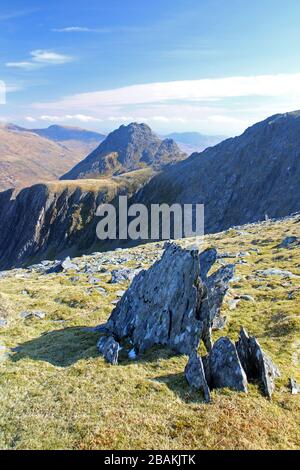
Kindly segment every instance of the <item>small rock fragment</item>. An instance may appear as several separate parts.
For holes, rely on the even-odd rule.
[[[289,380],[289,387],[291,391],[292,394],[295,395],[299,393],[300,393],[300,388],[297,383],[295,379],[291,378]]]
[[[67,257],[61,264],[62,268],[64,271],[73,270],[78,270],[78,266],[71,261],[70,257]]]
[[[202,391],[206,402],[210,402],[211,400],[210,391],[206,380],[205,373],[203,365],[201,358],[196,351],[193,351],[189,358],[189,360],[185,368],[185,376],[190,386],[198,390]]]
[[[118,358],[120,347],[119,343],[111,336],[104,336],[99,339],[97,346],[99,351],[102,355],[103,355],[107,362],[108,362],[113,365],[117,365],[118,363]]]
[[[0,318],[0,327],[4,327],[7,326],[7,320],[2,318]]]
[[[294,236],[288,236],[276,247],[279,248],[287,248],[289,249],[299,244],[300,244],[300,241],[298,237]]]

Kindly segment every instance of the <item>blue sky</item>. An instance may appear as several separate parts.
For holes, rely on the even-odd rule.
[[[120,125],[134,120],[147,122],[152,128],[161,133],[192,130],[212,134],[236,135],[249,125],[272,114],[300,109],[300,0],[294,0],[199,0],[132,0],[86,1],[52,0],[46,3],[39,0],[2,0],[0,15],[0,79],[7,85],[6,104],[0,105],[0,119],[32,127],[44,127],[54,123],[79,126],[107,132]]]

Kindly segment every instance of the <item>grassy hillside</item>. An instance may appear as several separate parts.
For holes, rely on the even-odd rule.
[[[54,142],[38,135],[25,131],[14,130],[0,125],[0,191],[15,187],[23,187],[53,179],[57,179],[68,170],[80,161],[92,150],[98,145],[95,143],[83,143],[70,141],[66,142]]]
[[[109,366],[98,353],[95,345],[99,335],[90,328],[106,320],[114,306],[112,302],[116,300],[127,284],[109,284],[110,270],[119,266],[119,262],[130,267],[148,266],[161,255],[161,245],[153,244],[132,249],[83,257],[76,262],[83,267],[80,272],[44,275],[24,270],[10,271],[0,278],[0,317],[7,325],[0,328],[0,419],[0,447],[7,449],[284,449],[300,449],[300,395],[291,395],[287,381],[292,375],[300,384],[300,277],[295,277],[263,276],[258,272],[267,268],[285,269],[300,276],[300,246],[290,249],[276,247],[288,235],[300,236],[300,218],[292,218],[284,221],[245,227],[207,237],[203,246],[216,246],[220,252],[248,252],[243,264],[237,264],[237,278],[232,284],[223,312],[228,318],[226,329],[214,333],[214,339],[226,335],[237,340],[240,327],[244,326],[259,339],[262,346],[280,368],[282,374],[272,401],[265,399],[255,384],[250,385],[248,395],[226,390],[213,391],[211,405],[203,404],[201,393],[190,391],[183,374],[188,357],[173,355],[171,351],[161,348],[154,348],[135,362],[123,358],[119,366]],[[229,299],[244,294],[252,296],[255,302],[242,300],[234,311],[229,309]],[[94,285],[84,267],[97,263],[108,272],[94,274]],[[22,319],[20,314],[25,311],[43,311],[45,318]]]

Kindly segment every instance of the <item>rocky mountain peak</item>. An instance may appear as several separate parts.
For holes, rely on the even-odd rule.
[[[95,151],[90,154],[87,158],[73,168],[72,170],[62,177],[62,179],[76,179],[96,177],[105,174],[114,175],[138,169],[147,166],[159,168],[171,163],[184,159],[186,156],[172,139],[161,140],[151,129],[147,124],[134,122],[128,125],[123,125],[108,135]]]

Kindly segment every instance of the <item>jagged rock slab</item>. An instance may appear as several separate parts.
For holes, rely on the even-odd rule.
[[[202,361],[200,357],[195,350],[191,355],[185,369],[185,376],[190,386],[198,390],[202,391],[206,402],[210,402],[211,400],[210,392],[208,384],[206,380],[205,373]]]
[[[275,378],[280,376],[280,372],[276,365],[272,361],[262,350],[258,342],[255,337],[250,337],[245,329],[243,327],[241,330],[239,339],[236,346],[241,363],[246,373],[248,380],[258,380],[262,388],[263,392],[270,399],[275,389]]]
[[[229,283],[234,276],[235,270],[235,265],[230,264],[221,268],[209,277],[203,279],[204,287],[204,292],[200,309],[199,318],[203,323],[201,340],[202,339],[208,351],[211,351],[212,347],[212,340],[211,335],[213,324],[220,326],[222,324],[222,320],[220,314],[222,304],[229,287]]]
[[[99,352],[103,355],[107,362],[108,362],[113,365],[117,365],[118,363],[118,358],[120,347],[119,343],[111,336],[105,336],[101,337],[97,345]]]
[[[155,345],[165,345],[177,352],[189,355],[193,351],[197,349],[202,334],[203,322],[199,320],[199,310],[203,293],[203,286],[199,277],[199,255],[197,251],[186,250],[175,244],[169,244],[166,249],[161,259],[146,271],[141,271],[134,279],[131,285],[114,310],[105,327],[117,340],[130,339],[137,352],[143,352]]]
[[[244,370],[242,366],[234,343],[228,337],[222,337],[214,345],[209,355],[209,366],[211,385],[212,388],[228,388],[247,393],[247,378]]]

